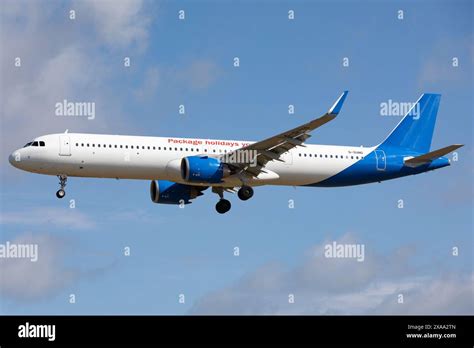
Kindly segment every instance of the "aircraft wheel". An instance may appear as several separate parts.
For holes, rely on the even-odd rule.
[[[57,191],[56,194],[57,198],[59,198],[60,199],[64,197],[66,193],[65,192],[63,189],[61,189]]]
[[[216,205],[216,210],[218,213],[223,214],[227,212],[231,209],[231,202],[225,199],[220,199]]]
[[[252,187],[248,186],[242,186],[238,191],[238,196],[241,200],[245,201],[249,199],[253,196],[254,192]]]

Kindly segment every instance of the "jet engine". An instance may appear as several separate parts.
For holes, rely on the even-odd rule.
[[[207,187],[190,186],[190,185],[181,184],[165,180],[152,180],[150,187],[150,193],[151,199],[154,203],[169,204],[191,204],[190,200],[202,195],[204,194],[200,191],[204,191]]]
[[[231,172],[227,165],[222,163],[219,159],[206,156],[190,156],[182,159],[181,162],[181,178],[186,181],[190,182],[209,183],[218,183],[222,181],[222,178],[229,176]]]

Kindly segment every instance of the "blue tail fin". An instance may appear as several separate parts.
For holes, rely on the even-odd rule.
[[[395,128],[384,141],[381,145],[386,145],[400,147],[413,150],[421,153],[425,153],[429,152],[438,110],[441,96],[440,94],[423,94]]]

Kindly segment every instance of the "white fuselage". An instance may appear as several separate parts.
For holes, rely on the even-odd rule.
[[[44,142],[44,146],[30,146],[16,150],[10,157],[10,161],[15,167],[35,173],[51,175],[65,175],[73,177],[86,177],[155,180],[168,180],[185,184],[180,175],[180,165],[182,157],[201,155],[218,156],[253,143],[248,141],[219,140],[183,138],[134,136],[70,133],[46,135],[36,138],[37,142]],[[248,183],[252,185],[306,185],[316,183],[331,177],[349,167],[374,150],[375,147],[364,147],[313,145],[308,144],[304,147],[294,148],[283,155],[280,161],[271,161],[265,166],[266,173],[262,173],[256,178],[250,179]],[[223,183],[213,184],[211,186],[240,186],[241,182],[237,177],[231,176],[223,179]]]

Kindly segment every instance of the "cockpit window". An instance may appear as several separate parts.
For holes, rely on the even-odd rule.
[[[38,146],[38,141],[34,141],[32,144],[32,146]]]
[[[23,146],[26,147],[31,146],[33,142],[28,142],[28,143]]]
[[[43,147],[45,146],[45,142],[43,141],[39,141],[39,145]]]

